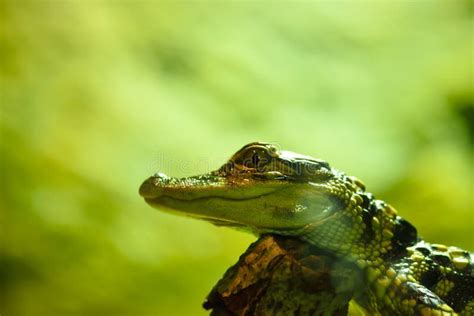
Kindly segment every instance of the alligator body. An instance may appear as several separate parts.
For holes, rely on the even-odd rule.
[[[340,259],[355,263],[365,280],[359,295],[353,299],[371,315],[474,315],[474,255],[459,248],[425,242],[418,235],[415,227],[398,215],[394,208],[366,191],[364,184],[359,180],[330,167],[327,162],[287,151],[280,151],[274,145],[265,143],[252,143],[245,146],[218,170],[200,176],[177,179],[159,173],[147,179],[140,188],[140,193],[149,204],[160,209],[206,220],[216,225],[243,228],[258,234],[267,233],[296,237],[321,249]]]

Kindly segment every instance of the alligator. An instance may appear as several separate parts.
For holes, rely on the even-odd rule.
[[[256,234],[272,234],[295,237],[329,253],[337,258],[354,264],[363,276],[362,294],[353,298],[369,315],[474,315],[474,254],[460,248],[430,243],[422,239],[413,225],[398,215],[395,208],[367,192],[363,182],[331,167],[326,161],[295,153],[281,150],[274,144],[255,142],[247,145],[238,151],[219,169],[203,175],[180,178],[169,177],[162,173],[158,173],[146,179],[138,191],[148,204],[161,210],[204,220],[216,225],[243,229]]]

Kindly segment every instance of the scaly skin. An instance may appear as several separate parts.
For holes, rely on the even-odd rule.
[[[240,150],[221,168],[206,175],[177,179],[159,173],[146,180],[140,188],[140,193],[149,204],[160,209],[205,220],[217,225],[243,228],[258,234],[269,233],[297,237],[326,251],[341,259],[356,263],[365,277],[362,293],[353,298],[372,315],[474,315],[474,263],[473,255],[459,248],[427,243],[420,238],[412,225],[398,215],[394,208],[365,191],[365,186],[357,179],[332,168],[324,161],[285,151],[279,151],[274,145],[263,143],[251,143]]]

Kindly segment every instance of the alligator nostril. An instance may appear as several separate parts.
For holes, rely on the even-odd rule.
[[[170,177],[163,173],[159,172],[155,174],[150,178],[155,178],[155,179],[157,178],[163,180],[170,179]]]

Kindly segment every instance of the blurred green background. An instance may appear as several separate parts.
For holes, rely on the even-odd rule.
[[[363,179],[370,191],[394,205],[427,240],[457,245],[474,251],[472,187],[473,79],[473,11],[471,1],[418,1],[262,2],[42,1],[2,1],[0,14],[1,112],[0,314],[4,315],[206,315],[200,306],[210,288],[256,237],[194,220],[167,215],[145,205],[136,191],[143,180],[158,170],[173,176],[186,176],[215,169],[244,144],[258,140],[278,143],[282,148],[326,159],[339,169]]]

